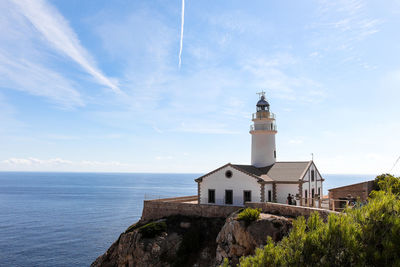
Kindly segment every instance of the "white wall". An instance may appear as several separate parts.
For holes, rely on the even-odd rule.
[[[312,198],[312,189],[314,189],[315,194],[318,194],[318,188],[320,188],[320,197],[322,197],[323,193],[323,185],[322,178],[317,170],[315,164],[314,166],[314,162],[310,167],[305,176],[303,180],[306,181],[303,185],[303,197],[306,198]],[[314,170],[315,179],[312,183],[311,179],[311,171]],[[306,196],[306,192],[307,190],[307,194]],[[318,205],[318,203],[315,204]]]
[[[271,202],[273,202],[273,189],[272,184],[265,184],[265,201],[268,202],[268,192],[270,189],[271,193]]]
[[[277,203],[281,203],[286,204],[287,202],[287,198],[289,193],[294,196],[299,193],[299,184],[276,184],[277,196]],[[298,202],[297,199],[296,202]]]
[[[203,178],[202,182],[200,182],[200,204],[208,204],[208,189],[215,189],[215,196],[216,204],[225,205],[224,198],[225,200],[225,190],[233,190],[233,205],[243,205],[243,191],[247,190],[251,191],[252,202],[261,202],[261,185],[257,181],[257,179],[247,175],[229,166],[228,166],[210,175]],[[231,170],[233,174],[231,178],[226,178],[225,173],[227,170]]]
[[[260,167],[270,166],[276,162],[276,157],[275,159],[274,151],[276,151],[275,138],[275,133],[266,131],[257,131],[252,134],[252,144],[251,159],[251,163],[253,166]]]

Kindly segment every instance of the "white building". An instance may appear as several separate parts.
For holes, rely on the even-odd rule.
[[[257,104],[257,112],[252,115],[253,124],[250,128],[250,133],[252,137],[251,165],[239,165],[229,163],[209,173],[200,177],[195,180],[198,184],[198,200],[200,204],[231,205],[242,205],[246,202],[267,202],[288,203],[288,200],[293,199],[292,204],[307,206],[318,206],[322,196],[323,182],[324,180],[315,165],[313,161],[285,162],[276,162],[276,152],[275,137],[277,130],[275,120],[275,116],[270,110],[270,106],[265,98],[264,91],[260,95],[260,99]]]

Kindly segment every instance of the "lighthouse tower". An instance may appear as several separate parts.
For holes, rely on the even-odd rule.
[[[252,137],[251,164],[257,168],[269,166],[276,162],[276,153],[275,136],[277,132],[275,121],[275,115],[270,110],[270,106],[265,97],[265,92],[259,92],[260,98],[256,105],[257,109],[257,112],[252,114],[252,120],[254,124],[250,126],[250,133]]]

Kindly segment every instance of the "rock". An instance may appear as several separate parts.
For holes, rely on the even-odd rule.
[[[269,235],[275,241],[279,241],[287,234],[291,226],[291,220],[283,217],[266,214],[262,214],[260,219],[247,225],[243,222],[237,220],[237,213],[234,213],[227,218],[214,218],[179,216],[172,216],[156,221],[140,221],[128,228],[106,252],[92,263],[91,267],[108,267],[115,266],[122,267],[145,266],[157,267],[166,266],[218,266],[223,263],[224,258],[228,258],[233,267],[237,264],[241,256],[253,254],[256,248],[264,245]],[[147,232],[142,230],[147,228]]]
[[[141,221],[129,228],[125,233],[121,234],[118,240],[108,249],[106,253],[96,259],[91,265],[93,267],[98,267],[102,266],[107,267],[116,266],[120,267],[135,266],[149,266],[153,267],[170,266],[214,266],[215,262],[216,244],[215,240],[219,231],[224,224],[225,218],[207,218],[199,217],[171,216],[163,220],[158,220],[153,223],[158,223],[165,222],[167,226],[165,231],[157,232],[154,237],[144,237],[141,232],[141,227],[148,225],[149,221]]]
[[[181,222],[180,225],[181,228],[185,228],[186,229],[190,228],[191,225],[190,222]]]
[[[217,244],[216,259],[216,264],[219,265],[223,263],[224,258],[228,258],[233,267],[237,265],[241,256],[244,256],[254,254],[256,247],[263,247],[266,243],[268,235],[275,241],[280,241],[284,236],[288,234],[292,224],[290,219],[284,217],[267,214],[261,214],[259,220],[252,222],[247,226],[244,221],[237,221],[237,213],[235,213],[227,218],[226,222],[218,235],[216,240]]]

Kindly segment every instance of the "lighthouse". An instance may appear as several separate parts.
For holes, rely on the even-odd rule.
[[[276,162],[276,151],[275,136],[277,132],[277,129],[275,121],[275,114],[270,111],[270,106],[268,102],[265,97],[265,92],[261,92],[257,94],[259,94],[260,98],[256,105],[256,113],[252,113],[252,119],[253,123],[250,127],[250,133],[252,137],[251,161],[251,165],[252,165],[258,168],[264,167],[272,165]]]

